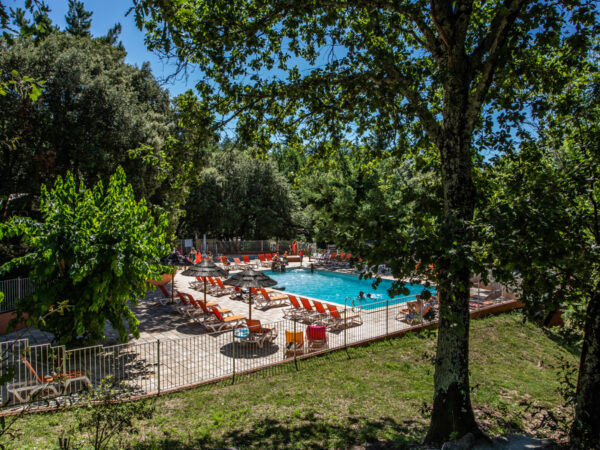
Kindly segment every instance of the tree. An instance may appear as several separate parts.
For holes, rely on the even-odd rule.
[[[132,186],[127,184],[124,171],[119,167],[105,190],[101,181],[89,190],[81,182],[78,186],[73,175],[57,178],[52,189],[42,188],[40,211],[42,220],[39,224],[31,219],[14,217],[8,222],[0,225],[0,238],[20,235],[31,249],[30,253],[3,265],[0,272],[4,272],[16,265],[28,265],[34,280],[43,287],[19,302],[17,314],[20,321],[26,313],[29,321],[46,316],[48,312],[66,303],[68,306],[63,314],[54,314],[47,317],[40,328],[52,332],[61,344],[71,345],[96,341],[104,336],[105,323],[107,319],[119,333],[122,340],[126,340],[130,331],[137,338],[137,320],[130,308],[146,293],[146,280],[154,278],[160,274],[158,259],[168,251],[166,229],[168,222],[164,214],[154,220],[145,201],[135,201]]]
[[[7,6],[6,6],[4,1],[0,1],[0,29],[2,32],[2,38],[6,41],[11,41],[11,33],[14,33],[16,30],[10,25],[11,20],[15,15],[13,10],[7,10]],[[47,10],[47,7],[43,1],[39,0],[25,0],[25,9],[30,12]]]
[[[30,6],[25,9],[19,8],[11,12],[14,24],[18,26],[20,36],[32,36],[36,42],[43,39],[52,33],[58,31],[57,27],[53,25],[49,15],[50,9],[42,0],[35,9]],[[32,12],[33,23],[26,16],[27,11]],[[13,40],[6,32],[4,36],[9,43]]]
[[[587,36],[595,24],[595,9],[584,2],[554,2],[516,0],[496,1],[479,7],[474,2],[416,1],[316,1],[309,3],[281,1],[259,2],[252,0],[229,2],[134,0],[138,25],[146,28],[148,47],[197,65],[210,81],[197,86],[206,109],[225,116],[224,123],[236,118],[239,139],[268,147],[271,140],[280,140],[279,130],[290,143],[324,141],[336,146],[347,134],[375,132],[395,137],[401,151],[411,147],[429,151],[437,161],[443,189],[444,206],[434,254],[418,254],[422,248],[402,241],[397,248],[402,260],[427,259],[435,265],[440,301],[440,316],[432,419],[427,442],[441,442],[453,435],[480,434],[470,403],[468,371],[469,277],[477,268],[472,254],[473,237],[471,225],[478,197],[473,180],[475,149],[471,143],[484,126],[492,130],[493,117],[506,118],[506,111],[519,113],[520,105],[492,100],[516,88],[516,77],[526,68],[531,50],[549,52],[565,33],[566,18],[578,32],[578,39],[572,41],[574,49],[587,46]],[[414,267],[396,265],[398,278],[413,271]]]
[[[254,159],[249,153],[238,150],[221,150],[214,153],[208,166],[199,173],[197,185],[191,188],[185,206],[186,214],[182,220],[180,229],[185,232],[195,234],[205,234],[226,239],[238,238],[253,239],[265,239],[273,237],[291,237],[294,231],[292,217],[296,204],[296,200],[285,177],[279,173],[273,162]]]
[[[66,32],[74,36],[91,36],[91,18],[93,14],[91,11],[86,11],[83,2],[75,0],[69,0],[68,5],[68,11],[65,16],[65,20],[67,25],[65,29]]]
[[[137,196],[174,213],[173,220],[177,222],[176,205],[182,202],[191,166],[200,163],[201,146],[186,145],[183,127],[177,123],[175,112],[171,107],[168,92],[161,88],[153,76],[148,63],[137,68],[124,63],[125,51],[106,43],[103,39],[73,38],[60,33],[54,33],[36,44],[27,38],[17,38],[13,44],[0,48],[0,69],[3,79],[9,80],[13,71],[44,83],[40,98],[35,103],[14,89],[8,89],[0,99],[0,124],[5,140],[15,144],[0,146],[0,192],[4,195],[17,193],[35,195],[43,183],[51,184],[57,175],[64,175],[69,170],[87,183],[106,182],[120,164],[125,170]]]
[[[399,161],[392,155],[382,155],[376,148],[351,148],[316,164],[299,180],[302,199],[314,209],[313,224],[317,240],[332,242],[369,262],[385,261],[394,273],[409,265],[414,269],[407,276],[415,279],[429,263],[425,264],[408,253],[398,254],[395,243],[402,242],[415,248],[419,246],[424,249],[419,253],[426,253],[425,247],[436,245],[436,237],[439,232],[438,218],[443,210],[442,191],[437,172],[426,167],[419,168],[411,161]],[[403,283],[397,283],[397,289],[403,289]],[[427,250],[433,254],[434,247]]]
[[[499,159],[489,173],[493,194],[482,218],[485,226],[491,267],[498,278],[509,280],[517,278],[529,316],[541,323],[547,313],[564,307],[572,326],[584,332],[575,401],[575,416],[570,435],[572,448],[600,448],[600,438],[600,304],[600,219],[598,212],[600,201],[600,153],[597,148],[600,137],[600,81],[596,56],[583,73],[577,73],[565,67],[571,81],[557,93],[544,99],[545,107],[538,112],[543,118],[537,136],[525,142],[516,154]]]
[[[117,42],[120,34],[122,31],[122,27],[120,23],[116,23],[113,27],[109,29],[106,35],[99,39],[106,41],[110,45],[115,46],[122,50],[124,50],[123,44],[121,42]]]

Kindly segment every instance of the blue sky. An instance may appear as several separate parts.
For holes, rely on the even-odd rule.
[[[139,66],[146,61],[150,62],[154,75],[158,80],[162,80],[174,71],[174,67],[164,63],[155,55],[147,50],[144,44],[144,35],[135,25],[133,15],[125,16],[126,12],[132,5],[129,0],[83,0],[86,10],[93,12],[92,21],[92,35],[96,37],[103,35],[118,22],[122,24],[122,32],[120,38],[127,52],[126,63]],[[52,10],[50,16],[55,25],[62,29],[66,26],[65,18],[68,8],[68,0],[45,0]],[[163,85],[170,93],[172,97],[194,87],[195,82],[192,74],[188,80],[181,79]],[[16,1],[9,0],[4,3],[11,8],[22,7],[24,2],[20,0]]]

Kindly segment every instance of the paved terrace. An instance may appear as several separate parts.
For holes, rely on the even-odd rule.
[[[286,353],[285,330],[305,331],[306,324],[282,319],[285,306],[261,310],[253,306],[252,317],[275,328],[278,335],[273,344],[265,344],[263,348],[240,342],[231,331],[209,333],[201,321],[195,321],[177,312],[173,305],[160,305],[150,293],[138,306],[133,309],[140,322],[139,328],[140,338],[131,340],[128,344],[105,347],[95,347],[69,352],[66,369],[82,369],[88,374],[92,383],[97,384],[107,373],[125,381],[138,393],[147,393],[172,389],[280,362],[294,356]],[[402,306],[360,312],[364,322],[362,325],[327,333],[329,348],[343,347],[347,344],[384,336],[411,327],[395,318]],[[18,338],[29,339],[29,345],[43,345],[31,353],[37,372],[48,373],[61,371],[50,367],[48,354],[54,351],[47,346],[51,336],[38,330],[32,330],[23,334],[15,333],[2,337],[2,341]],[[239,300],[233,300],[226,296],[216,297],[209,294],[207,300],[218,302],[221,308],[231,309],[234,314],[248,316],[248,304]],[[175,279],[175,289],[189,293],[200,300],[204,294],[189,287],[194,278],[178,274]],[[20,379],[31,377],[25,368],[20,368],[17,375]],[[116,344],[115,330],[108,329],[109,340]],[[498,303],[509,299],[501,299]]]

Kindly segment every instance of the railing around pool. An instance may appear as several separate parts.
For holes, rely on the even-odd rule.
[[[188,338],[106,346],[97,346],[69,350],[62,346],[38,345],[30,346],[26,339],[0,343],[1,366],[0,376],[7,375],[12,379],[0,391],[4,411],[26,408],[55,408],[78,400],[77,392],[86,386],[95,386],[109,376],[125,388],[123,397],[132,398],[157,394],[244,374],[263,368],[293,361],[329,351],[357,345],[399,334],[405,331],[435,325],[433,321],[411,325],[401,322],[404,315],[403,305],[388,305],[386,307],[350,312],[337,321],[335,326],[319,327],[293,320],[283,320],[263,326],[264,336],[248,336],[238,330],[201,334]],[[505,304],[504,311],[519,307],[514,300]]]

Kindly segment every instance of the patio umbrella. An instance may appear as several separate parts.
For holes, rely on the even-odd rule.
[[[193,264],[187,259],[180,254],[176,252],[173,252],[161,258],[159,261],[161,265],[172,266],[189,266]],[[175,274],[173,274],[172,281],[171,301],[173,301],[174,295],[174,282]]]
[[[206,304],[206,288],[207,284],[206,277],[216,277],[214,276],[223,277],[227,277],[227,272],[219,267],[213,262],[207,259],[206,259],[193,266],[188,268],[182,272],[182,275],[189,276],[200,277],[204,277],[204,300]]]
[[[249,319],[252,319],[252,292],[250,288],[259,288],[270,287],[276,285],[277,281],[274,280],[266,275],[262,272],[252,269],[247,269],[234,275],[222,284],[244,288],[248,288],[250,289],[249,298]]]

